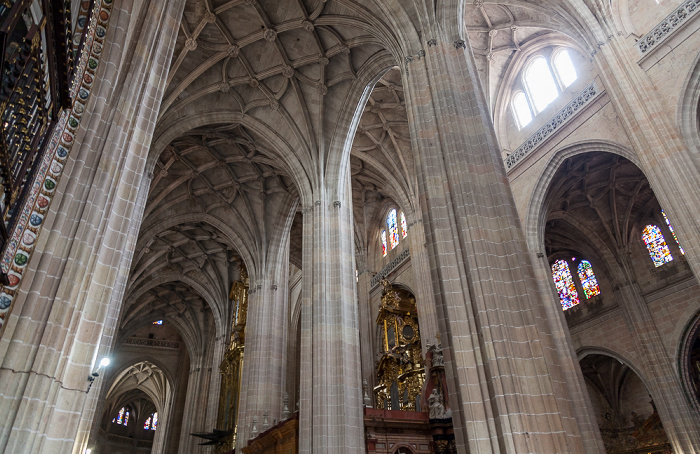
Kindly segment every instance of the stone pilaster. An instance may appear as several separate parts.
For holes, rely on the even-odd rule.
[[[376,322],[373,316],[374,312],[371,306],[370,295],[372,274],[368,268],[367,261],[367,251],[355,254],[358,273],[357,284],[357,300],[358,308],[362,379],[367,380],[370,397],[372,388],[376,385],[375,360],[377,349],[375,342]]]
[[[424,359],[427,352],[427,346],[436,344],[439,342],[437,338],[438,331],[437,320],[437,315],[431,279],[430,266],[426,245],[425,231],[421,220],[412,220],[407,238],[410,246],[411,265],[414,276],[415,284],[414,288],[422,343],[422,350]],[[420,214],[415,212],[414,217]]]
[[[139,190],[175,42],[177,28],[185,2],[156,0],[140,11],[141,16],[132,13],[132,1],[120,2],[113,10],[107,41],[93,91],[72,151],[44,226],[43,231],[0,344],[2,361],[0,376],[5,384],[0,401],[0,414],[5,422],[0,433],[0,451],[17,453],[30,452],[81,452],[84,447],[74,443],[84,413],[93,411],[95,400],[85,407],[88,376],[109,343],[100,343],[103,334],[112,334],[116,320],[111,306],[121,301],[140,220]],[[132,40],[127,41],[128,31],[133,31]],[[98,345],[103,347],[98,356]]]
[[[208,410],[208,397],[210,393],[211,376],[214,372],[218,374],[218,364],[216,370],[212,370],[211,357],[211,352],[199,352],[191,362],[187,386],[187,391],[181,429],[180,439],[178,448],[179,452],[196,453],[208,452],[203,447],[197,446],[202,440],[189,434],[199,432],[210,432],[213,428],[206,425]],[[216,415],[217,405],[212,410]]]
[[[299,449],[301,453],[356,453],[365,451],[358,322],[358,310],[356,304],[355,268],[351,201],[349,190],[338,200],[327,195],[326,191],[320,191],[315,195],[311,206],[305,207],[303,218],[304,241],[303,246],[302,334],[299,437]]]
[[[536,319],[541,299],[501,157],[473,58],[468,46],[459,36],[443,36],[443,32],[434,32],[436,36],[428,36],[424,55],[407,64],[406,99],[415,157],[432,286],[446,362],[446,371],[458,450],[472,452],[527,452],[550,453],[583,452],[583,445],[578,432],[568,433],[562,418],[572,410],[560,408],[565,403],[556,398],[548,357],[552,348],[551,336]]]

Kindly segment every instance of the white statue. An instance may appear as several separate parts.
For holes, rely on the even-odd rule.
[[[444,406],[442,400],[442,396],[435,387],[431,393],[428,399],[429,409],[429,419],[444,419],[447,417]]]

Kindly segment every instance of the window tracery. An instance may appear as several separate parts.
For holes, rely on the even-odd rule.
[[[562,307],[565,310],[579,304],[579,297],[568,264],[565,260],[557,260],[552,266],[552,273],[554,282],[557,289]]]
[[[673,260],[670,250],[660,229],[655,225],[648,225],[643,229],[642,237],[647,247],[650,256],[655,266],[658,267]]]

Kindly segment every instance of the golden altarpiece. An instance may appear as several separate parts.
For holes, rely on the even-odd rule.
[[[229,296],[234,306],[234,311],[230,343],[220,367],[222,377],[217,426],[219,430],[231,432],[224,442],[217,447],[217,453],[231,452],[235,447],[237,431],[237,419],[240,391],[241,377],[244,355],[246,319],[248,304],[249,279],[246,268],[241,264],[240,279],[232,285]]]
[[[374,389],[376,407],[388,410],[421,411],[420,402],[423,385],[425,378],[424,362],[421,351],[421,341],[415,297],[407,290],[394,288],[386,279],[382,281],[384,288],[381,298],[381,305],[377,319],[382,335],[382,351],[378,353],[377,370],[378,385]]]

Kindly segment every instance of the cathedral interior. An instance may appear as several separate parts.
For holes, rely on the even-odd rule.
[[[0,381],[0,453],[140,454],[151,453],[358,453],[379,454],[527,453],[700,454],[700,67],[700,0],[0,0],[0,138]]]

